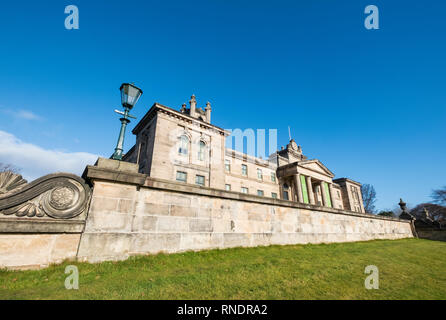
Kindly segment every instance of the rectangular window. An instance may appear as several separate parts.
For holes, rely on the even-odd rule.
[[[288,191],[284,191],[283,194],[283,199],[285,200],[289,200],[289,195]]]
[[[225,190],[227,191],[231,191],[231,185],[230,184],[226,184],[225,186]]]
[[[263,198],[264,194],[264,191],[262,190],[257,190],[257,194],[258,196],[262,196]]]
[[[271,180],[272,182],[276,182],[276,177],[274,172],[271,172]]]
[[[230,172],[231,170],[231,165],[229,160],[225,160],[225,170],[226,172]]]
[[[271,195],[272,198],[277,199],[277,193],[272,192]]]
[[[309,203],[309,199],[307,187],[306,182],[306,177],[302,175],[299,177],[301,178],[302,192],[304,203],[308,204]]]
[[[187,180],[187,173],[185,172],[177,171],[176,176],[176,180],[182,182],[186,182]]]
[[[242,187],[241,190],[242,193],[248,194],[248,188],[244,187]]]
[[[204,186],[205,184],[205,177],[200,175],[196,175],[196,177],[195,181],[197,185]]]
[[[341,198],[340,191],[337,191],[337,198],[340,199]]]
[[[327,182],[323,182],[323,188],[322,192],[325,192],[326,198],[327,203],[326,206],[331,207],[332,207],[332,203],[330,195],[328,183]]]
[[[247,170],[247,165],[242,164],[242,175],[247,176],[247,172],[248,168]]]
[[[257,169],[257,175],[258,179],[262,180],[263,178],[262,170],[261,169]]]

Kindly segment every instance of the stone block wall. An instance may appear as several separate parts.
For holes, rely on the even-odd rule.
[[[94,185],[91,206],[79,247],[78,259],[91,262],[125,259],[132,255],[157,253],[162,252],[171,253],[192,250],[273,245],[358,241],[378,239],[396,239],[412,237],[411,225],[407,221],[303,204],[201,187],[147,177],[142,185],[133,184],[122,175],[116,180],[99,179],[94,167],[90,167],[90,175],[97,177],[91,180]]]
[[[100,158],[96,165],[87,167],[83,178],[63,173],[48,175],[19,188],[12,189],[0,196],[0,268],[24,269],[45,267],[52,263],[59,263],[67,259],[94,262],[125,259],[132,255],[181,252],[191,250],[295,244],[358,241],[378,239],[396,239],[412,237],[411,225],[409,221],[358,213],[239,193],[152,178],[138,172],[138,165]],[[93,188],[86,184],[84,178]]]

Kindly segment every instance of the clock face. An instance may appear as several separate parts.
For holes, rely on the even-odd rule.
[[[294,141],[292,141],[291,144],[291,148],[295,151],[299,150],[298,149],[297,143]]]

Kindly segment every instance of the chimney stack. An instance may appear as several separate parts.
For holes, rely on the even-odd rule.
[[[192,95],[191,98],[190,102],[189,100],[190,106],[190,116],[195,118],[196,116],[196,102],[195,95]]]
[[[211,105],[209,101],[206,104],[205,110],[206,112],[206,119],[208,123],[211,123]]]

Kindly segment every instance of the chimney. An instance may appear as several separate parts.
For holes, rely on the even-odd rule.
[[[196,116],[196,102],[195,95],[192,95],[191,98],[190,102],[189,100],[190,106],[190,116],[195,118]]]
[[[206,119],[208,123],[211,123],[211,105],[209,101],[206,104],[205,110],[206,112]]]

